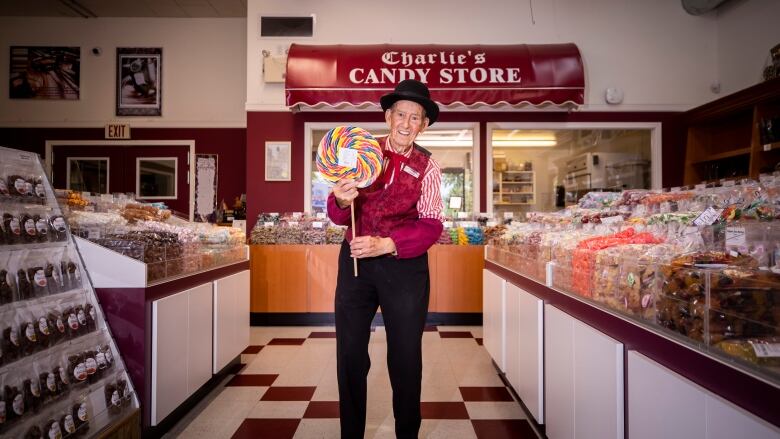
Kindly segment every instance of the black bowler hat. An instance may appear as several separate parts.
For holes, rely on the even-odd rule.
[[[386,111],[396,102],[400,100],[407,100],[415,102],[421,105],[425,110],[426,116],[429,120],[429,126],[434,124],[438,117],[439,109],[436,103],[430,99],[430,93],[426,85],[419,81],[412,79],[407,79],[400,82],[392,93],[385,95],[380,98],[380,102],[382,109]]]

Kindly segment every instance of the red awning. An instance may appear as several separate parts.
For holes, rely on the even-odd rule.
[[[584,75],[581,57],[577,45],[569,43],[544,45],[388,45],[291,45],[288,54],[286,77],[286,104],[290,107],[345,106],[378,105],[379,97],[395,89],[395,85],[404,79],[413,78],[428,84],[433,99],[442,106],[463,105],[467,106],[508,104],[513,106],[526,105],[581,105],[584,101]]]

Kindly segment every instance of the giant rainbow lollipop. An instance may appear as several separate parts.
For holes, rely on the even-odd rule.
[[[370,186],[378,177],[381,173],[382,163],[382,152],[378,142],[370,133],[358,127],[344,126],[339,126],[328,131],[319,144],[316,162],[317,167],[323,178],[329,182],[334,183],[343,178],[350,178],[355,180],[360,188]]]
[[[363,188],[367,187],[374,183],[381,173],[383,157],[380,145],[372,135],[360,127],[340,126],[329,130],[322,139],[319,145],[316,160],[317,169],[326,181],[334,183],[344,178],[350,178],[355,180],[358,187]],[[355,234],[354,202],[351,206],[352,231],[354,240]],[[357,260],[353,257],[355,277],[357,275]]]

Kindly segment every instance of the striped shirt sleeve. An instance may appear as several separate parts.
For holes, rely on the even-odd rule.
[[[422,193],[420,198],[417,204],[417,208],[420,218],[426,218],[435,219],[444,222],[443,209],[443,203],[440,190],[442,177],[440,167],[434,159],[430,158],[427,165],[421,185]]]

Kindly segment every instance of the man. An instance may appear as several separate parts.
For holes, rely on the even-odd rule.
[[[381,310],[387,335],[387,362],[392,387],[396,434],[397,438],[417,438],[421,421],[420,406],[422,367],[421,343],[428,308],[430,283],[427,256],[427,250],[436,242],[442,231],[442,201],[440,193],[441,171],[429,152],[414,143],[415,138],[438,119],[438,107],[431,99],[427,87],[419,81],[406,80],[379,100],[391,133],[386,137],[378,139],[384,153],[383,173],[371,187],[358,190],[354,181],[345,179],[336,184],[328,199],[328,215],[336,224],[350,225],[350,204],[355,203],[356,225],[356,238],[342,244],[335,300],[337,345],[337,369],[340,400],[341,438],[364,438],[366,411],[367,376],[370,366],[368,350],[370,326],[379,306]],[[351,257],[359,259],[359,277],[354,276]],[[351,230],[347,230],[347,240],[352,237]]]

